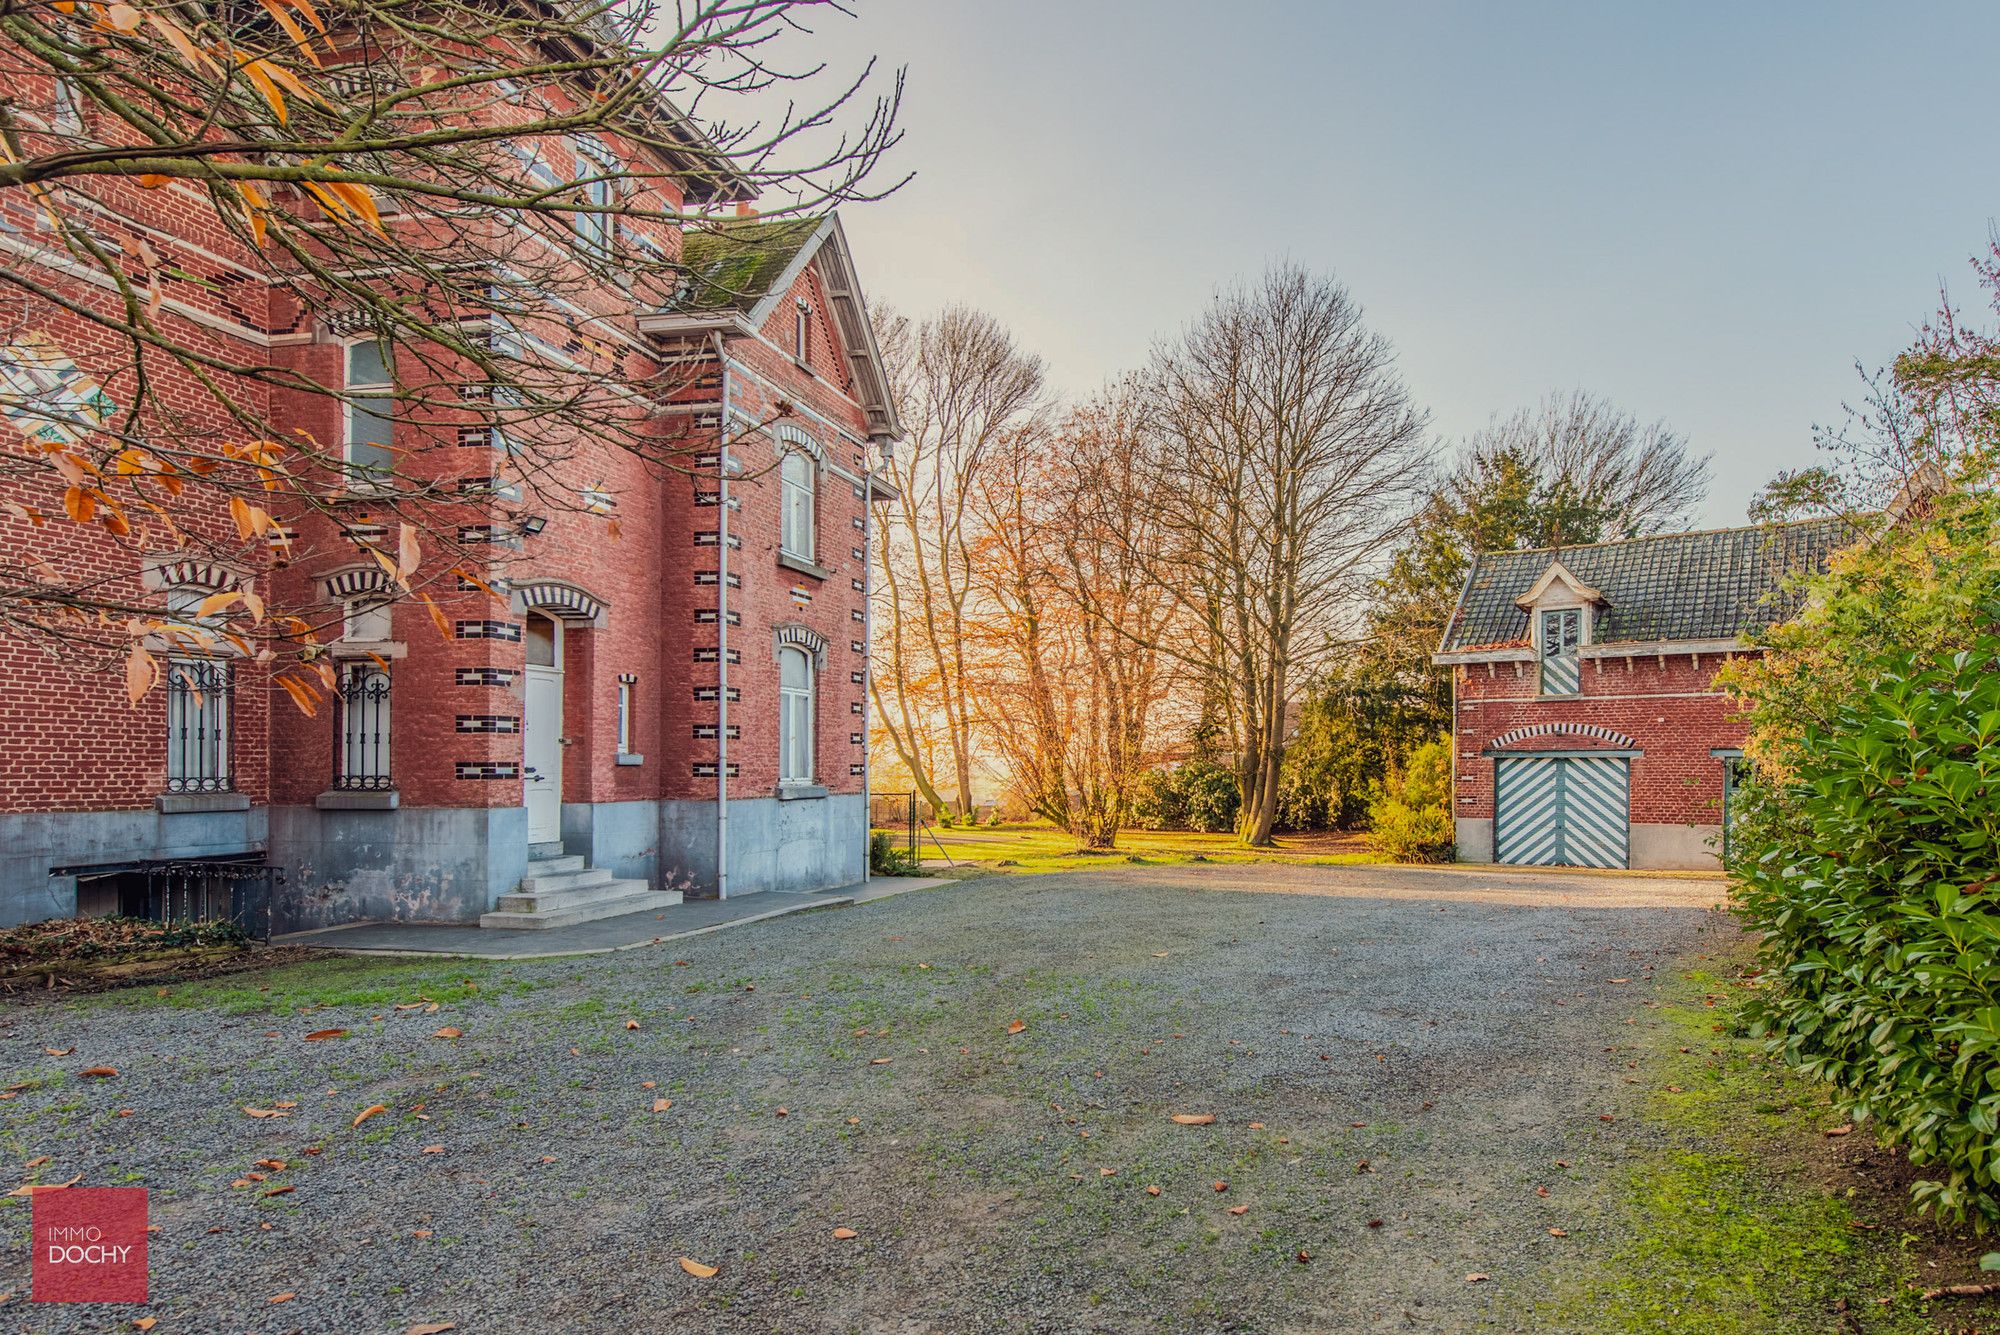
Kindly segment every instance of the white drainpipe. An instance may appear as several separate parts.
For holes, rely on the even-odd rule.
[[[730,427],[729,364],[722,334],[713,335],[720,373],[719,457],[717,626],[718,640],[716,883],[718,899],[728,899],[729,801],[728,767],[729,685],[729,515],[733,503],[730,494]]]

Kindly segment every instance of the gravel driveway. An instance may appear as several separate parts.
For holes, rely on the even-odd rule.
[[[1359,867],[1193,866],[986,879],[612,956],[510,965],[342,960],[233,979],[0,1011],[0,1067],[28,1087],[0,1106],[0,1151],[27,1180],[150,1188],[155,1332],[403,1332],[419,1322],[453,1322],[457,1331],[1334,1331],[1571,1328],[1528,1313],[1615,1244],[1617,1169],[1644,1136],[1630,1056],[1677,959],[1735,936],[1710,880]],[[32,1331],[128,1330],[137,1308],[28,1307],[28,1202],[6,1200],[0,1324]],[[683,1272],[682,1256],[720,1268],[708,1279]]]

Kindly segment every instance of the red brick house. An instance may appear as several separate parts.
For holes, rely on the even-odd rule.
[[[1747,635],[1786,618],[1797,606],[1787,581],[1795,574],[1820,569],[1851,532],[1838,520],[1656,536],[1587,546],[1480,554],[1475,561],[1434,661],[1454,670],[1454,813],[1461,861],[1667,869],[1715,868],[1744,732],[1728,695],[1715,688],[1714,675],[1732,658],[1752,652]]]
[[[635,385],[659,384],[658,367],[679,367],[679,390],[645,409],[687,466],[662,469],[629,452],[578,441],[562,481],[581,502],[543,515],[511,517],[494,487],[497,431],[372,417],[354,404],[387,375],[379,343],[332,317],[308,316],[216,220],[201,193],[177,184],[139,195],[114,183],[163,266],[161,317],[226,360],[295,368],[348,391],[348,402],[256,381],[242,388],[250,411],[360,453],[405,444],[404,432],[450,433],[434,459],[481,512],[458,532],[495,553],[485,572],[505,607],[464,579],[430,577],[449,636],[415,600],[398,594],[366,548],[382,539],[363,493],[282,519],[292,558],[276,570],[190,552],[65,544],[49,558],[183,611],[214,591],[253,587],[272,604],[328,617],[338,686],[329,707],[303,717],[252,658],[177,656],[160,687],[131,708],[117,679],[73,671],[0,632],[0,925],[132,907],[135,890],[162,864],[262,865],[283,870],[272,921],[279,931],[383,917],[545,927],[699,896],[848,885],[866,875],[867,542],[877,463],[899,431],[840,219],[742,221],[687,236],[663,224],[636,240],[681,259],[687,283],[672,303],[634,309],[608,284],[595,319]],[[125,395],[105,336],[55,305],[29,306],[0,340],[0,409],[39,395]],[[674,155],[603,132],[574,151],[596,165],[648,153],[648,184],[667,211],[729,205],[750,191],[703,153],[701,170],[676,181]],[[16,198],[0,221],[0,240],[47,230],[36,207]],[[0,510],[0,543],[49,542]],[[228,531],[224,516],[191,515],[190,531]]]

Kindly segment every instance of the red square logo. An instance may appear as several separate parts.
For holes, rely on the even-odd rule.
[[[145,1188],[67,1188],[36,1192],[32,1198],[32,1300],[38,1302],[146,1303],[148,1296],[147,1234],[147,1193]]]

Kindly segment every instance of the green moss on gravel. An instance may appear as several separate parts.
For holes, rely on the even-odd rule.
[[[1640,1114],[1656,1141],[1625,1172],[1613,1221],[1618,1238],[1607,1261],[1564,1278],[1559,1298],[1537,1309],[1537,1323],[1562,1329],[1723,1335],[1728,1332],[1926,1332],[1935,1329],[1908,1288],[1918,1264],[1903,1248],[1900,1230],[1858,1227],[1851,1189],[1827,1183],[1811,1162],[1826,1128],[1837,1123],[1823,1090],[1784,1072],[1738,1031],[1737,1014],[1748,994],[1731,966],[1749,961],[1748,949],[1739,948],[1715,962],[1718,973],[1691,969],[1665,985],[1636,1051],[1638,1076],[1650,1087]]]

